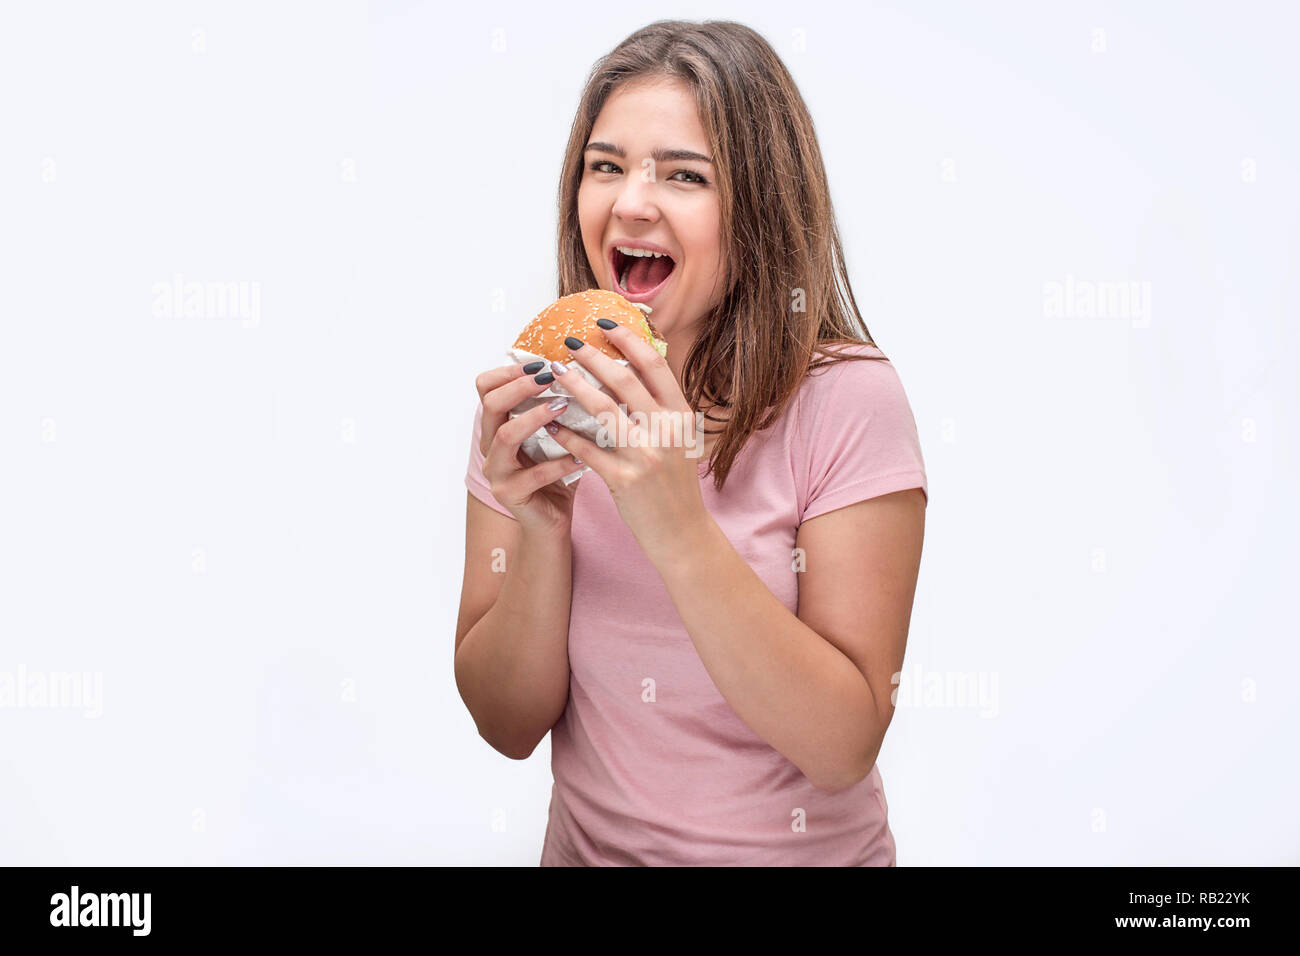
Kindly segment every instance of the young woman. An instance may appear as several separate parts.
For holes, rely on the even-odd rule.
[[[595,66],[582,97],[566,153],[560,190],[559,294],[600,286],[646,302],[668,347],[666,360],[622,326],[606,334],[629,359],[631,375],[593,348],[571,341],[572,357],[618,395],[618,404],[571,373],[562,382],[589,412],[704,412],[713,422],[699,458],[686,446],[636,442],[604,448],[550,421],[560,413],[544,403],[512,420],[507,411],[544,389],[554,373],[512,365],[481,374],[468,471],[466,562],[454,657],[457,686],[483,738],[507,756],[524,760],[550,731],[554,782],[541,865],[894,865],[897,859],[876,757],[892,715],[892,677],[901,670],[920,560],[928,491],[916,426],[897,372],[872,341],[853,301],[812,120],[787,70],[765,39],[735,22],[657,22],[633,34]],[[582,467],[571,458],[535,465],[519,448],[524,438],[548,424],[560,444],[591,470],[568,488],[555,480]],[[672,262],[629,272],[617,247],[663,251]]]

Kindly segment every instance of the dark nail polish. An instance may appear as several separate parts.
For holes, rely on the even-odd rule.
[[[530,375],[533,375],[539,372],[546,365],[546,361],[536,361],[523,365],[523,372]]]
[[[553,372],[547,371],[535,376],[534,380],[537,385],[545,385],[550,384],[554,379]]]
[[[605,318],[596,319],[596,323],[601,329],[608,330],[615,328],[617,324],[613,321]]]
[[[571,350],[576,350],[582,347],[585,344],[580,340],[571,336],[565,338],[565,346]]]

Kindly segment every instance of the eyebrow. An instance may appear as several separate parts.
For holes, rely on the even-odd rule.
[[[680,149],[667,149],[658,147],[651,151],[651,158],[658,162],[687,161],[695,161],[712,164],[712,160],[707,156],[690,150]],[[604,142],[589,142],[583,151],[595,150],[611,153],[622,159],[626,159],[626,152],[617,145]]]

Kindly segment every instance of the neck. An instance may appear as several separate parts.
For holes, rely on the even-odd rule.
[[[685,329],[662,333],[668,346],[665,358],[680,388],[682,387],[682,372],[686,357],[696,337],[697,329],[693,326]],[[703,458],[707,456],[719,436],[715,434],[705,435],[701,434],[697,437],[703,451]],[[699,410],[709,412],[725,419],[726,415],[725,410],[706,407]],[[723,423],[718,421],[704,421],[704,427],[711,429],[721,428]]]
[[[661,333],[667,345],[666,360],[680,388],[682,384],[682,373],[686,358],[699,332],[698,321],[681,328],[675,328],[671,331]]]

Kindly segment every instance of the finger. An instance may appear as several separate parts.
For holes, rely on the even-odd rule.
[[[610,395],[588,381],[579,369],[567,368],[562,362],[552,362],[552,368],[556,373],[554,389],[572,395],[575,401],[594,417],[610,432],[616,434],[628,434],[632,426],[624,410]],[[617,369],[622,367],[602,356]]]
[[[484,392],[480,391],[483,410],[480,443],[480,452],[486,455],[493,435],[508,418],[508,412],[526,399],[541,393],[549,387],[549,383],[537,383],[534,374],[524,373],[524,366],[514,365],[490,371],[479,377],[479,382],[487,376],[489,382],[499,379],[498,384]],[[504,375],[509,369],[513,369],[513,375]]]
[[[540,463],[531,463],[529,467],[520,469],[499,482],[500,496],[495,489],[492,494],[504,505],[511,502],[520,507],[536,491],[582,468],[582,464],[575,463],[571,456],[567,455],[561,458]]]
[[[599,319],[597,323],[608,341],[620,351],[639,375],[640,382],[661,408],[682,411],[689,410],[680,386],[665,358],[640,335],[627,327],[606,319]],[[594,349],[590,351],[609,359]]]
[[[549,402],[542,402],[523,413],[508,420],[497,429],[488,447],[483,467],[484,476],[488,481],[503,480],[518,469],[519,454],[522,442],[564,411],[564,406],[552,409]]]
[[[555,422],[553,432],[548,425],[547,431],[555,441],[575,458],[588,465],[603,479],[613,472],[609,470],[618,463],[617,454],[610,448],[603,448],[597,443]]]
[[[662,407],[652,396],[631,366],[621,364],[595,348],[589,347],[574,337],[568,337],[565,342],[575,360],[613,392],[629,411],[641,410],[647,412]],[[632,362],[630,355],[627,361]],[[636,337],[629,333],[630,338]]]
[[[475,381],[476,389],[481,401],[487,393],[520,376],[523,372],[521,364],[511,364],[486,371],[478,375]]]

